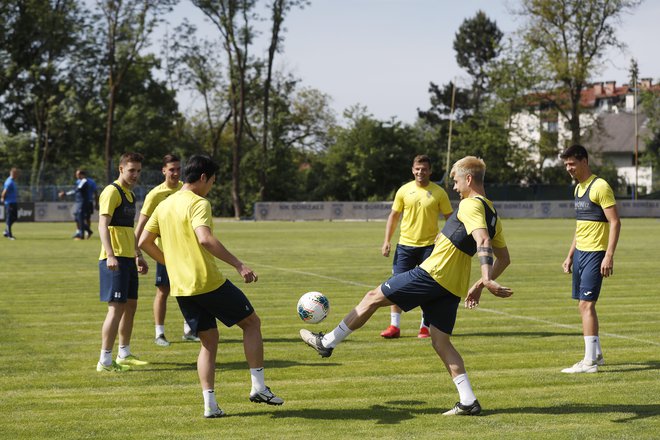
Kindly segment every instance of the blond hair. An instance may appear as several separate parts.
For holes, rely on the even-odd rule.
[[[456,175],[462,176],[471,175],[477,183],[483,184],[486,170],[486,164],[482,159],[474,156],[467,156],[454,163],[450,173],[450,177],[454,177]]]

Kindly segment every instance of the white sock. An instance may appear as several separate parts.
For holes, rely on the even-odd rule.
[[[595,337],[597,341],[596,353],[597,357],[601,357],[603,353],[602,354],[602,350],[600,342],[599,336],[595,336]]]
[[[107,366],[111,365],[112,361],[112,350],[109,350],[101,349],[100,357],[99,361],[102,365]]]
[[[159,337],[160,335],[164,335],[165,330],[164,329],[164,325],[155,325],[155,333],[156,337]]]
[[[331,332],[323,336],[322,342],[323,346],[327,348],[333,348],[342,341],[354,331],[350,330],[343,320],[342,320],[336,328]]]
[[[250,368],[250,372],[252,385],[251,394],[253,394],[257,392],[264,391],[266,388],[264,376],[264,368],[262,367],[260,368]]]
[[[184,330],[184,334],[187,334],[192,332],[191,328],[190,327],[187,322],[187,321],[184,320],[184,324],[183,328]]]
[[[598,336],[584,336],[585,347],[585,351],[584,360],[589,363],[594,363],[596,359],[597,355],[597,349],[599,340]]]
[[[203,390],[203,394],[204,402],[205,409],[209,409],[211,411],[215,411],[218,407],[214,391],[215,390],[211,389],[209,390]]]
[[[460,375],[453,378],[453,381],[455,384],[459,394],[460,403],[463,405],[471,405],[477,399],[472,389],[470,382],[466,373]]]
[[[389,324],[398,328],[400,327],[400,323],[401,313],[399,313],[391,312],[391,324]]]
[[[119,351],[118,356],[121,358],[125,358],[131,355],[130,349],[130,345],[121,346],[120,344],[119,349]]]
[[[422,311],[420,323],[420,329],[423,328],[429,328],[429,326],[425,325],[424,315]]]

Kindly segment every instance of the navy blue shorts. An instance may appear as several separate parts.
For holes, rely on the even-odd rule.
[[[166,266],[163,265],[157,262],[156,265],[156,273],[155,286],[160,286],[169,287],[170,283],[167,271]]]
[[[217,327],[216,319],[220,320],[225,326],[230,327],[244,319],[253,313],[254,309],[248,299],[241,290],[230,281],[226,280],[219,288],[211,292],[203,294],[191,296],[176,296],[181,312],[194,334]]]
[[[590,301],[597,301],[600,293],[603,278],[600,271],[600,268],[606,252],[604,251],[581,251],[576,249],[573,258],[573,275],[572,298],[577,300]]]
[[[99,261],[100,299],[103,302],[116,302],[125,303],[129,299],[138,299],[138,289],[139,283],[136,263],[134,258],[124,257],[117,257],[119,267],[117,271],[112,271],[107,268],[107,259]]]
[[[417,247],[397,244],[393,260],[393,266],[392,273],[395,275],[408,271],[419,265],[430,256],[435,246],[431,245],[422,247]]]
[[[425,319],[432,325],[447,334],[452,334],[456,319],[458,306],[460,302],[460,298],[454,295],[439,284],[423,269],[417,267],[409,271],[395,275],[380,286],[381,290],[386,297],[404,311],[408,311],[416,307],[420,306],[424,314]]]

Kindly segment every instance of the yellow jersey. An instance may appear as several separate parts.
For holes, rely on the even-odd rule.
[[[133,227],[119,226],[108,226],[113,252],[116,257],[126,257],[135,258],[136,254],[135,245],[135,236]],[[117,188],[113,185],[109,185],[104,188],[99,197],[99,215],[106,215],[112,217],[115,211],[122,203],[122,198]],[[113,182],[120,187],[129,202],[134,203],[133,193],[130,189],[123,186],[117,181]],[[107,259],[107,254],[105,249],[102,245],[99,260]]]
[[[578,220],[576,227],[576,249],[583,251],[603,251],[607,250],[609,235],[609,223],[605,221]],[[589,190],[589,200],[594,204],[603,209],[616,205],[616,201],[611,186],[603,179],[599,177],[596,181],[597,176],[592,175],[583,182],[578,184],[575,191],[576,201],[580,198],[584,197],[586,191]]]
[[[470,270],[472,256],[471,256],[457,248],[448,237],[441,233],[432,253],[420,266],[426,271],[443,287],[456,296],[462,297],[466,295],[469,286]],[[456,215],[459,222],[463,224],[466,234],[470,234],[477,229],[488,229],[485,208],[481,201],[476,197],[470,197],[460,202]],[[506,244],[500,219],[497,217],[494,236],[491,240],[492,247],[505,248]],[[491,201],[483,197],[478,197],[487,203],[490,208],[494,210]]]
[[[438,218],[440,214],[448,215],[452,213],[452,208],[447,193],[439,186],[431,181],[426,187],[419,187],[414,180],[398,188],[391,210],[402,213],[402,218],[400,228],[399,244],[417,247],[433,245],[438,232]]]
[[[174,193],[161,202],[152,213],[145,227],[148,231],[161,237],[161,244],[170,281],[170,295],[175,296],[192,296],[207,293],[215,290],[227,280],[216,265],[216,258],[198,242],[195,229],[200,226],[208,226],[213,234],[213,223],[211,206],[208,200],[188,190],[183,190]]]

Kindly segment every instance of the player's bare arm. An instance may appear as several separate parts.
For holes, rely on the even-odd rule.
[[[475,229],[472,233],[477,245],[477,253],[480,263],[482,277],[480,281],[493,295],[504,298],[511,296],[513,294],[513,290],[494,281],[506,268],[510,263],[510,259],[507,248],[499,248],[497,252],[497,260],[494,258],[496,254],[492,247],[490,238],[486,229]],[[474,303],[475,298],[469,295],[466,298],[466,304],[469,308],[471,304],[478,304],[478,297],[476,303]],[[475,289],[472,294],[475,296],[479,289]]]
[[[385,238],[382,247],[382,254],[384,257],[388,257],[390,253],[391,249],[391,239],[398,223],[401,213],[396,211],[392,210],[389,216],[386,224],[385,233]]]
[[[109,229],[109,225],[111,220],[110,216],[104,214],[99,216],[99,223],[98,227],[99,235],[101,242],[107,256],[106,263],[108,269],[112,271],[118,270],[118,261],[114,254],[113,248],[112,247],[110,234]]]
[[[562,265],[563,271],[568,274],[572,273],[573,257],[576,247],[576,239],[574,235],[572,244],[570,248],[567,256]]]
[[[164,255],[160,248],[155,244],[155,242],[157,235],[147,230],[143,230],[138,240],[138,246],[151,257],[160,264],[165,265]]]
[[[244,280],[246,283],[255,282],[258,280],[257,274],[225,248],[222,244],[212,233],[210,228],[206,226],[199,226],[194,230],[199,243],[213,255],[213,256],[234,267]]]
[[[621,225],[620,219],[615,205],[614,205],[603,210],[609,224],[609,233],[608,244],[605,256],[602,261],[600,270],[603,277],[608,277],[613,274],[613,256],[617,246],[620,233]]]

